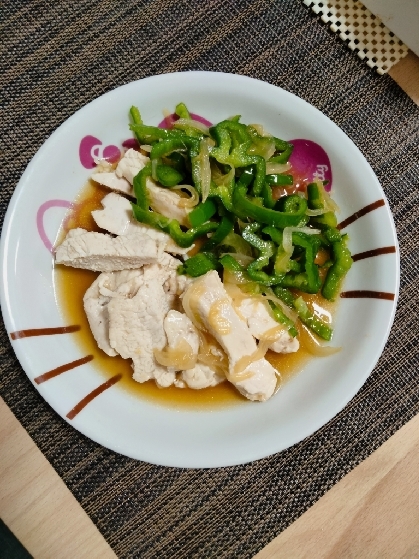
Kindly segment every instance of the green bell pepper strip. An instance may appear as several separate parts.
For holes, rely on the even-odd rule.
[[[200,163],[197,158],[199,154],[200,144],[199,140],[188,136],[182,133],[182,135],[175,137],[169,137],[154,144],[150,153],[150,159],[158,159],[164,157],[168,157],[171,153],[179,150],[183,151],[187,151],[191,159],[192,171],[192,177],[195,187],[200,195],[201,193]]]
[[[207,273],[208,271],[215,270],[219,267],[218,259],[211,253],[207,253],[201,252],[186,260],[183,264],[178,267],[178,273],[188,275],[192,277],[198,277]]]
[[[273,209],[277,201],[273,198],[272,193],[272,188],[267,180],[265,179],[264,185],[261,194],[262,194],[263,202],[264,207],[271,209]]]
[[[186,248],[192,245],[196,238],[212,232],[218,228],[218,222],[207,222],[197,227],[193,227],[184,232],[176,219],[169,218],[149,209],[150,203],[146,182],[147,178],[151,176],[151,163],[148,163],[134,178],[133,184],[135,197],[136,195],[137,204],[132,203],[133,214],[136,220],[168,233],[175,242],[181,247]]]
[[[267,174],[264,181],[273,186],[292,186],[293,184],[293,176],[291,175],[277,174]]]
[[[244,292],[250,295],[254,295],[261,294],[264,288],[261,289],[260,284],[251,280],[248,275],[245,269],[233,256],[226,254],[221,258],[219,262],[223,266],[224,270],[234,274],[236,278],[240,278],[240,289]]]
[[[311,312],[307,305],[301,296],[294,299],[294,307],[301,321],[320,337],[326,341],[330,341],[332,337],[333,332],[332,328],[323,321],[317,316]]]
[[[309,309],[302,297],[296,297],[287,289],[277,286],[273,288],[274,294],[288,306],[296,311],[302,323],[304,324],[321,338],[327,341],[331,340],[333,332],[332,328],[328,324],[323,321]]]
[[[341,240],[342,236],[340,232],[337,228],[331,227],[326,227],[323,231],[323,235],[327,242],[330,243],[338,242]]]
[[[215,203],[212,200],[208,199],[203,203],[198,204],[188,215],[188,218],[191,225],[195,227],[199,226],[207,221],[216,214],[217,210]]]
[[[165,161],[178,171],[180,173],[183,175],[186,175],[186,164],[185,159],[180,152],[172,152],[171,154],[166,157]]]
[[[237,182],[236,186],[241,186],[246,188],[247,189],[254,179],[255,178],[256,170],[255,166],[251,165],[251,166],[244,168],[242,174],[241,174],[239,179]]]
[[[186,119],[191,119],[191,116],[186,106],[183,102],[182,102],[175,106],[175,113],[179,118]]]
[[[318,266],[314,262],[320,246],[320,238],[316,236],[297,232],[293,232],[292,237],[293,245],[303,248],[305,252],[304,257],[304,272],[296,273],[292,271],[288,272],[280,283],[281,287],[298,289],[301,291],[314,294],[319,292],[321,285],[321,281],[319,274]]]
[[[282,247],[283,237],[283,232],[271,226],[263,228],[262,232],[270,236],[272,240],[278,247],[276,253],[275,257],[274,270],[277,275],[288,272],[288,271],[301,272],[302,270],[302,265],[299,261],[294,260],[289,257],[285,260],[285,256],[286,254]]]
[[[197,238],[205,235],[217,229],[219,223],[209,221],[197,227],[190,228],[185,233],[182,229],[178,221],[175,219],[168,218],[157,212],[145,210],[138,205],[132,203],[133,214],[137,221],[147,224],[157,229],[168,233],[171,237],[181,248],[189,248]]]
[[[133,105],[130,109],[130,113],[132,120],[134,124],[139,124],[139,125],[143,124],[143,123],[140,112],[138,108],[134,106]]]
[[[252,256],[253,254],[251,245],[244,240],[241,236],[237,234],[232,231],[230,231],[220,244],[224,248],[231,249],[235,252],[247,256]],[[231,250],[227,250],[226,252],[231,252]]]
[[[198,156],[199,152],[199,139],[189,137],[183,133],[178,136],[170,136],[153,145],[150,155],[150,159],[158,159],[167,156],[173,152],[179,150],[188,151],[191,158]],[[175,132],[169,130],[169,134]]]
[[[158,164],[156,168],[156,176],[157,180],[162,186],[170,188],[177,185],[184,179],[184,175],[171,166],[162,164]]]
[[[350,252],[346,245],[348,237],[344,235],[339,242],[332,242],[332,252],[334,261],[327,273],[322,289],[322,293],[323,297],[329,300],[334,301],[339,293],[340,287],[345,276],[351,267],[353,262]]]
[[[269,152],[272,152],[272,148],[275,148],[275,142],[272,136],[261,136],[257,131],[251,124],[246,127],[249,135],[251,139],[251,144],[248,150],[248,154],[254,155],[258,155],[266,159]]]
[[[134,133],[136,137],[140,144],[153,144],[161,140],[166,140],[175,138],[186,137],[186,134],[181,130],[176,130],[174,129],[170,130],[141,124],[135,123],[130,124],[130,128]]]
[[[204,137],[204,133],[193,126],[183,125],[179,126],[179,124],[176,120],[174,124],[174,129],[183,129],[186,134],[191,137],[200,138],[200,139]],[[192,120],[192,116],[184,103],[179,103],[175,109],[175,114],[181,119],[188,120]]]
[[[233,200],[232,202],[233,191],[235,187],[235,182],[233,177],[228,185],[223,185],[217,186],[214,181],[211,180],[209,193],[207,198],[218,198],[221,202],[226,210],[230,212],[233,210]]]
[[[262,230],[263,233],[270,236],[272,240],[277,246],[281,246],[282,245],[283,237],[283,232],[278,229],[272,226],[267,226],[269,227],[264,227]]]
[[[245,273],[245,269],[233,256],[226,254],[220,258],[220,262],[224,269],[225,269],[231,272],[241,272]]]
[[[317,183],[310,183],[307,187],[307,198],[308,208],[314,210],[324,209],[324,203]],[[323,229],[327,227],[336,228],[337,224],[337,218],[334,212],[330,211],[318,216],[312,216],[310,219],[313,224]]]
[[[254,203],[246,194],[246,188],[237,184],[233,193],[233,213],[241,219],[245,219],[250,218],[256,221],[256,222],[274,226],[280,229],[283,229],[288,226],[298,226],[304,218],[307,207],[307,203],[305,199],[299,197],[298,207],[296,204],[290,211],[282,212],[262,207]]]
[[[270,275],[263,270],[269,263],[271,258],[275,253],[275,244],[271,241],[266,241],[255,234],[262,226],[258,223],[253,223],[246,226],[242,233],[243,239],[259,250],[259,257],[247,266],[247,272],[251,280],[261,283],[262,285],[269,286],[278,284],[284,279],[284,274],[278,275],[274,274]]]
[[[244,169],[237,183],[233,177],[228,185],[217,186],[212,180],[211,182],[209,198],[218,198],[228,212],[233,212],[233,195],[234,189],[238,186],[245,187],[246,191],[249,186],[255,178],[256,168],[252,165]]]
[[[233,219],[229,216],[223,216],[220,223],[219,223],[218,227],[208,241],[202,246],[201,251],[205,252],[213,250],[216,246],[222,243],[225,238],[233,229],[234,223]]]
[[[256,155],[249,155],[248,151],[251,145],[252,140],[247,129],[247,126],[238,122],[226,120],[210,128],[210,134],[217,144],[217,146],[212,148],[210,152],[211,157],[213,157],[220,163],[226,164],[236,168],[246,167],[250,165],[255,165],[256,171],[253,188],[255,195],[259,195],[262,190],[266,173],[266,163],[263,157]]]
[[[276,151],[281,152],[277,155],[275,155],[268,161],[271,162],[278,163],[282,164],[287,163],[293,151],[294,147],[291,143],[285,141],[278,138],[274,137]]]
[[[296,337],[298,335],[298,331],[294,323],[284,312],[280,306],[275,304],[273,301],[269,300],[269,303],[273,317],[279,323],[285,326],[292,337]]]
[[[143,209],[149,211],[150,202],[148,190],[146,184],[147,178],[151,177],[152,171],[152,166],[150,161],[145,166],[133,179],[133,188],[135,196],[137,201],[137,205]]]

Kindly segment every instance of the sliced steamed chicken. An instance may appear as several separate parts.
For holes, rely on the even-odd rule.
[[[286,329],[279,324],[270,314],[264,302],[256,299],[248,298],[244,298],[241,302],[237,309],[239,313],[246,321],[252,335],[259,340],[270,342],[269,349],[278,353],[292,353],[298,351],[299,347],[299,342],[297,338],[291,336]]]
[[[100,348],[109,355],[120,355],[124,358],[132,358],[134,371],[133,378],[139,382],[154,379],[162,388],[173,384],[176,377],[174,372],[158,364],[154,357],[154,349],[161,350],[166,344],[166,337],[164,329],[164,319],[174,303],[175,297],[182,292],[186,284],[184,278],[175,273],[180,261],[165,253],[158,263],[144,266],[138,270],[126,270],[110,273],[102,273],[87,291],[84,297],[84,306],[92,332]]]
[[[119,162],[115,170],[111,172],[99,172],[91,175],[92,180],[113,190],[133,196],[134,195],[132,186],[134,177],[142,170],[150,159],[134,149],[129,149]],[[168,217],[176,218],[183,225],[189,225],[188,216],[190,209],[183,206],[184,199],[174,191],[158,186],[151,178],[147,178],[147,187],[150,198],[150,205],[152,209]]]
[[[139,268],[146,264],[157,263],[162,256],[165,246],[165,240],[156,239],[145,230],[132,234],[114,237],[105,234],[94,232],[89,232],[81,228],[71,229],[62,244],[57,247],[55,255],[56,264],[62,264],[73,267],[105,272]]]
[[[93,335],[100,349],[110,356],[116,356],[118,352],[110,345],[109,336],[109,326],[108,305],[112,297],[118,297],[129,298],[133,296],[137,293],[140,286],[144,284],[144,275],[142,270],[122,270],[122,271],[111,273],[103,273],[99,275],[86,292],[83,299],[85,312]]]
[[[133,217],[131,203],[125,198],[114,192],[111,192],[103,198],[101,202],[103,209],[97,210],[91,212],[92,216],[99,227],[115,235],[126,235],[145,232],[150,236],[160,242],[165,243],[164,250],[173,254],[185,254],[189,251],[191,247],[185,248],[181,248],[173,241],[169,235],[163,232],[136,221]]]
[[[265,401],[273,395],[277,384],[277,372],[264,357],[260,355],[256,342],[245,321],[240,318],[234,309],[231,301],[216,271],[211,271],[195,280],[186,291],[183,298],[183,307],[190,318],[213,335],[225,351],[229,359],[229,373],[228,378],[245,397],[251,400]]]
[[[183,359],[197,360],[199,348],[199,336],[197,331],[191,320],[185,314],[172,309],[168,313],[164,321],[164,326],[167,338],[169,350],[172,350],[172,355],[175,355],[173,361],[179,360],[179,366],[173,369],[181,371],[180,377],[173,382],[179,389],[187,386],[194,389],[201,389],[217,385],[225,380],[225,376],[218,373],[213,369],[205,364],[196,362],[193,367],[183,370],[181,364]]]
[[[160,387],[169,387],[175,381],[175,372],[157,363],[154,356],[154,350],[162,350],[166,344],[166,337],[163,326],[164,318],[170,308],[167,297],[162,285],[156,282],[150,282],[141,287],[133,298],[112,298],[108,304],[109,326],[109,336],[110,344],[124,359],[131,358],[133,362],[133,379],[141,383],[154,378]]]

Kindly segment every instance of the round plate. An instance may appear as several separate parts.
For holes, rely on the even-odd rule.
[[[39,392],[58,414],[86,436],[108,448],[133,458],[167,466],[188,467],[217,467],[244,463],[276,453],[302,440],[333,418],[358,391],[374,367],[385,345],[394,316],[399,284],[399,257],[395,229],[387,201],[376,177],[365,159],[349,138],[323,114],[306,102],[279,88],[247,77],[220,73],[188,72],[156,76],[125,85],[102,96],[81,109],[57,129],[40,149],[26,169],[11,200],[4,224],[1,242],[2,279],[1,284],[2,310],[8,334],[21,330],[65,325],[55,293],[52,254],[46,249],[47,238],[55,240],[69,202],[73,200],[91,173],[92,155],[114,158],[130,135],[128,112],[131,105],[137,105],[146,123],[157,125],[161,121],[163,109],[171,109],[182,100],[194,112],[214,123],[240,113],[243,123],[260,123],[273,134],[284,139],[305,139],[320,145],[329,157],[333,179],[332,196],[339,206],[341,221],[366,207],[370,210],[345,228],[350,237],[350,248],[353,255],[389,246],[393,252],[362,258],[355,262],[344,285],[345,291],[363,290],[356,298],[342,298],[337,311],[333,344],[343,348],[338,354],[311,361],[301,373],[293,378],[269,401],[201,411],[172,409],[131,395],[116,385],[103,389],[103,375],[90,363],[83,364],[40,384],[33,383],[36,377],[84,357],[70,333],[57,336],[34,336],[12,340],[12,345],[24,370]],[[103,391],[72,420],[66,415],[93,390]],[[38,221],[44,212],[44,225]]]

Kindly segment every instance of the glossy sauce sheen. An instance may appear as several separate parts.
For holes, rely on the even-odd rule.
[[[83,295],[99,274],[95,272],[58,265],[55,270],[57,294],[64,317],[67,323],[80,325],[81,329],[72,334],[83,352],[94,356],[93,363],[97,369],[103,373],[105,381],[122,373],[122,378],[117,385],[134,396],[153,401],[167,407],[203,409],[249,403],[230,383],[224,382],[214,387],[201,390],[183,389],[172,387],[161,389],[152,381],[140,384],[133,380],[130,360],[123,359],[119,356],[111,357],[98,348],[90,330],[83,306]],[[64,233],[76,227],[99,231],[91,215],[91,211],[101,208],[100,200],[109,192],[89,182],[84,188],[76,202],[73,212],[64,227]],[[268,350],[266,358],[274,367],[281,371],[282,383],[301,370],[308,361],[314,358],[308,349],[311,343],[308,335],[302,330],[300,336],[300,348],[297,353],[287,354],[277,354]],[[314,303],[323,304],[324,300],[318,301],[315,296],[308,299]],[[326,311],[325,317],[330,314]]]

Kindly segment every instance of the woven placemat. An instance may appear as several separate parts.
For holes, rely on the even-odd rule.
[[[419,110],[388,76],[379,76],[364,64],[298,0],[208,0],[182,0],[58,1],[22,0],[2,6],[0,57],[0,101],[3,106],[1,152],[1,221],[13,190],[28,162],[55,128],[88,101],[116,86],[153,74],[183,70],[211,70],[244,74],[278,85],[312,103],[340,126],[363,152],[385,189],[397,226],[401,251],[402,272],[401,291],[396,320],[382,358],[363,388],[343,411],[316,434],[284,452],[244,466],[206,470],[190,470],[159,467],[125,458],[88,440],[61,420],[35,391],[17,362],[2,324],[0,341],[0,393],[120,558],[197,558],[252,557],[344,476],[419,411],[418,307],[419,135]]]

